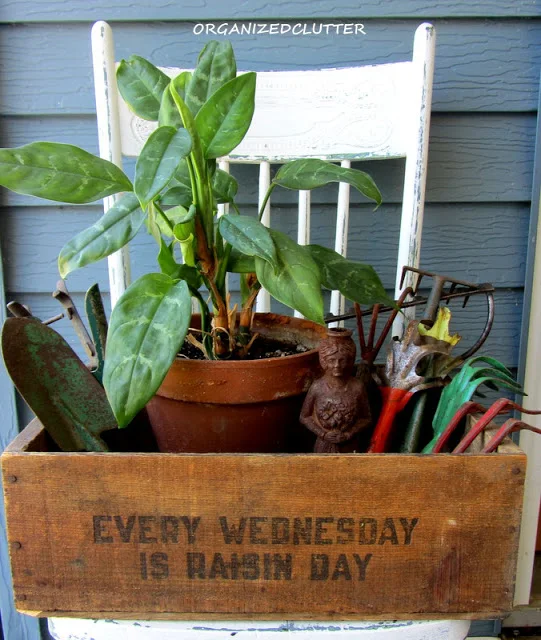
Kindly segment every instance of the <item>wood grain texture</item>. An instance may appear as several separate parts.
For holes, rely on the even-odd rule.
[[[435,20],[437,39],[433,111],[533,111],[537,108],[538,69],[541,65],[541,50],[537,45],[540,39],[541,20]],[[86,114],[94,112],[94,104],[90,47],[90,25],[83,23],[50,25],[52,24],[26,24],[0,25],[0,53],[4,69],[0,78],[0,114],[53,114],[61,111],[67,114]],[[372,20],[365,23],[365,35],[321,35],[317,36],[271,35],[230,35],[237,56],[239,69],[251,69],[256,71],[331,68],[411,60],[413,35],[422,18],[409,20]],[[203,43],[213,37],[193,34],[194,23],[143,22],[120,23],[114,27],[117,60],[136,53],[158,65],[192,68]]]
[[[487,617],[511,607],[525,462],[524,454],[412,456],[218,455],[16,453],[18,442],[1,459],[4,478],[17,477],[6,488],[9,537],[14,546],[12,562],[18,607],[31,612],[86,612],[108,618],[121,614],[170,616],[247,615],[263,618],[269,613],[286,617],[361,618]],[[302,532],[300,527],[311,527],[311,535]],[[495,508],[503,517],[493,518]]]
[[[406,3],[401,0],[388,0],[384,5],[376,0],[368,0],[361,5],[355,0],[341,0],[340,4],[332,0],[319,0],[309,3],[298,0],[288,2],[281,0],[270,3],[265,0],[251,0],[249,5],[240,0],[229,2],[226,9],[220,0],[194,1],[183,3],[182,8],[175,2],[164,2],[152,7],[141,1],[134,2],[118,1],[112,6],[100,0],[90,5],[83,0],[55,0],[51,2],[44,0],[7,0],[2,4],[1,20],[7,22],[50,22],[91,21],[103,19],[113,22],[160,20],[174,21],[189,20],[252,20],[298,18],[392,18],[396,17],[421,19],[430,18],[487,17],[537,17],[541,14],[536,0],[516,0],[512,3],[501,0],[488,0],[480,4],[472,4],[464,0],[455,2],[451,5],[443,0],[411,0]]]
[[[426,201],[431,202],[529,202],[531,197],[533,157],[534,153],[536,118],[534,114],[433,114],[431,127]],[[8,118],[3,120],[1,139],[3,146],[18,146],[40,139],[74,144],[94,153],[98,152],[95,120],[91,116],[80,119],[74,117]],[[404,174],[404,160],[392,160],[383,162],[377,161],[359,163],[353,165],[370,173],[380,188],[385,204],[401,202]],[[256,204],[258,193],[258,175],[256,166],[231,165],[230,170],[239,182],[238,205]],[[3,191],[1,204],[12,206],[43,206],[44,200]],[[312,194],[312,205],[336,203],[338,187],[315,189]],[[297,193],[283,189],[273,191],[272,203],[297,203]],[[123,168],[129,176],[133,176],[134,162],[128,158]],[[352,202],[360,202],[360,196],[352,189]],[[279,165],[273,165],[273,174]]]

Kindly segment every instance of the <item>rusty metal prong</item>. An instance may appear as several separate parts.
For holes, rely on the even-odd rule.
[[[409,295],[413,295],[413,288],[409,287],[403,290],[399,298],[396,302],[396,308],[392,310],[381,332],[377,342],[373,349],[374,354],[374,359],[376,358],[391,328],[396,317],[403,306],[406,299]]]
[[[66,315],[71,322],[78,337],[87,355],[91,360],[91,367],[94,368],[97,366],[95,346],[79,314],[63,280],[57,281],[57,289],[53,292],[52,296],[59,301],[66,311]]]
[[[65,317],[64,313],[60,313],[44,321],[43,322],[42,324],[48,325],[52,324]]]
[[[500,398],[491,405],[486,412],[465,436],[455,449],[454,448],[453,453],[464,453],[477,437],[494,419],[498,414],[505,413],[511,409],[519,406],[507,398]]]
[[[482,405],[473,401],[467,401],[460,407],[451,419],[438,439],[431,453],[441,453],[451,436],[465,417],[477,413],[484,414],[487,409]]]
[[[368,348],[373,349],[375,332],[376,330],[377,322],[380,310],[382,305],[380,304],[376,304],[373,306],[367,342]]]
[[[541,429],[532,426],[518,419],[513,419],[511,418],[506,421],[498,430],[494,436],[489,441],[482,450],[481,453],[491,453],[495,451],[506,437],[515,432],[525,429],[541,435]]]
[[[27,306],[20,303],[16,301],[12,301],[6,304],[7,309],[11,312],[13,316],[18,317],[32,317],[32,314],[30,310]]]
[[[405,265],[402,269],[402,271],[400,281],[400,288],[402,288],[403,287],[407,272],[411,269]]]
[[[467,351],[460,356],[460,360],[464,361],[478,351],[484,343],[488,337],[492,328],[494,320],[494,296],[492,291],[486,291],[487,307],[487,320],[484,329],[476,343],[470,347]]]
[[[358,333],[359,337],[360,345],[361,358],[364,359],[364,354],[366,350],[366,345],[364,331],[363,322],[363,318],[360,306],[356,301],[354,304],[355,313],[357,322]]]
[[[406,276],[408,272],[413,273],[417,275],[417,279],[415,281],[415,285],[411,285],[413,292],[414,296],[419,288],[419,286],[422,278],[425,273],[419,269],[409,266],[404,266],[402,270],[401,278],[400,283],[400,288],[404,287]]]

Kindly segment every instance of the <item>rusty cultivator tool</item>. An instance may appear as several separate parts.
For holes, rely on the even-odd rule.
[[[466,416],[480,414],[480,418],[467,433],[453,451],[453,453],[464,453],[481,433],[490,426],[496,416],[515,410],[530,415],[541,415],[541,410],[529,410],[506,398],[501,398],[492,404],[488,409],[479,403],[471,401],[464,403],[452,418],[434,446],[432,453],[439,453],[443,451],[451,436],[455,432]],[[523,429],[528,429],[541,434],[540,430],[516,419],[509,419],[504,424],[489,441],[482,451],[486,453],[494,451],[506,436],[513,432]]]
[[[394,308],[377,305],[363,312],[357,303],[354,308],[357,322],[362,360],[372,367],[392,327],[397,314],[403,309],[420,305],[426,305],[421,323],[430,329],[436,319],[440,303],[463,297],[465,307],[471,296],[484,295],[487,300],[487,317],[484,328],[475,344],[458,357],[450,358],[451,344],[441,340],[427,339],[420,335],[418,329],[419,321],[409,322],[402,340],[396,340],[392,343],[386,369],[387,385],[380,387],[383,400],[382,412],[374,433],[369,452],[385,452],[391,439],[395,417],[406,405],[415,392],[442,385],[445,374],[477,351],[485,341],[492,327],[494,316],[493,286],[489,284],[476,284],[409,267],[403,267],[402,284],[408,272],[417,274],[416,285],[403,291]],[[426,397],[422,394],[407,431],[402,451],[412,452],[418,445],[420,428],[424,417]],[[433,285],[427,297],[419,294],[421,282],[426,277],[432,278]],[[389,311],[389,316],[376,340],[376,327],[380,315]],[[444,367],[435,367],[432,356],[445,356]],[[363,318],[370,314],[370,324],[366,332],[363,323]],[[422,360],[425,368],[421,377],[416,369]],[[350,313],[330,320],[338,320],[352,317]]]

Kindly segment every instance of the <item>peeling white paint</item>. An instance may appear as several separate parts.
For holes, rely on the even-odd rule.
[[[279,638],[297,640],[461,640],[466,638],[470,625],[470,621],[461,620],[451,621],[353,622],[295,622],[289,621],[267,622],[162,622],[72,619],[66,618],[50,618],[49,623],[49,630],[55,640],[232,640],[275,640]]]

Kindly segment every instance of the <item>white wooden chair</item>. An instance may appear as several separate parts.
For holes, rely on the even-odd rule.
[[[260,165],[259,182],[260,203],[270,183],[270,165],[301,157],[314,157],[338,161],[349,167],[352,160],[406,158],[395,294],[399,295],[401,270],[404,265],[419,266],[425,189],[435,44],[435,29],[425,22],[416,29],[412,61],[351,68],[310,71],[258,72],[255,116],[246,138],[229,157],[221,159],[220,167],[227,170],[230,163],[256,163]],[[100,154],[121,167],[122,156],[137,156],[153,126],[133,115],[119,96],[116,83],[112,29],[104,22],[97,22],[92,29],[93,58]],[[111,302],[113,306],[129,282],[129,256],[126,248],[109,258]],[[345,256],[347,251],[350,186],[340,183],[338,196],[335,250]],[[301,192],[299,199],[298,242],[304,245],[310,241],[310,192]],[[344,302],[338,292],[332,292],[330,312],[337,314],[343,312]],[[258,301],[258,311],[268,311],[271,303],[267,292],[261,291]],[[262,221],[269,223],[272,208],[269,201]],[[165,72],[172,76],[181,70],[165,68]],[[105,211],[113,203],[113,197],[105,200]]]

